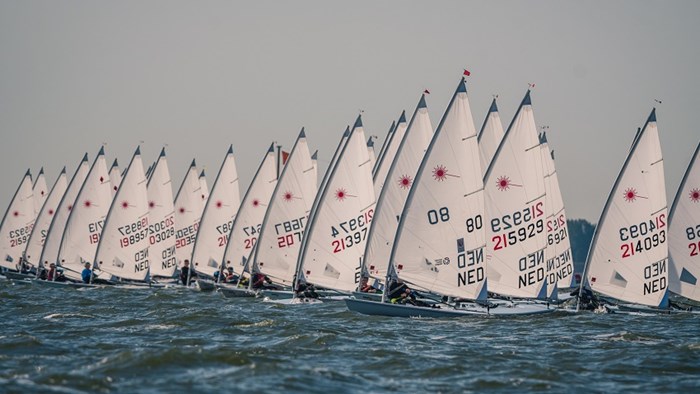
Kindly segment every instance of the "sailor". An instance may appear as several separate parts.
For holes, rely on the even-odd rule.
[[[91,282],[92,274],[92,270],[89,268],[91,267],[90,263],[86,262],[83,270],[81,274],[83,283],[88,284]]]
[[[46,280],[50,281],[54,281],[56,276],[56,267],[55,263],[51,263],[49,266],[49,269],[47,275]]]
[[[183,285],[187,286],[188,282],[188,277],[189,275],[189,279],[196,277],[196,272],[192,271],[190,274],[189,260],[185,259],[183,266],[180,270],[180,279]]]

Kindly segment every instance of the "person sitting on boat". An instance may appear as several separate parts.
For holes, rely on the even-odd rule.
[[[314,298],[318,299],[319,295],[316,291],[315,286],[312,284],[301,282],[297,286],[295,292],[298,297]]]
[[[360,284],[360,292],[371,293],[380,293],[382,292],[369,284],[369,278],[365,276],[366,277],[362,277]]]
[[[87,284],[91,283],[92,274],[92,270],[90,269],[91,265],[90,263],[86,262],[84,267],[85,267],[81,274],[83,283]]]
[[[233,267],[228,267],[227,270],[227,272],[225,276],[224,281],[230,283],[234,283],[238,281],[239,277],[237,274],[236,276],[233,270]]]
[[[407,297],[415,301],[416,296],[407,285],[403,282],[399,280],[395,280],[390,283],[388,293],[388,298],[390,302],[395,303],[399,302],[404,303],[406,302],[400,302]]]
[[[68,280],[64,273],[62,268],[58,267],[60,268],[56,268],[56,276],[54,280],[56,282],[67,282]]]
[[[55,263],[51,263],[49,266],[49,271],[48,269],[46,280],[49,281],[54,281],[56,277],[56,267]]]
[[[189,262],[190,261],[186,259],[184,262],[183,266],[180,270],[180,279],[183,285],[187,286],[188,284],[188,278],[191,282],[191,279],[196,277],[197,276],[195,271],[190,272]]]
[[[252,277],[252,288],[257,290],[258,289],[276,289],[277,287],[273,285],[271,279],[266,275],[260,272],[255,272]]]

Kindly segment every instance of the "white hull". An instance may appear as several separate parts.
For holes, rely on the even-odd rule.
[[[440,318],[470,316],[507,316],[530,315],[554,312],[555,310],[545,303],[533,302],[526,301],[520,302],[500,301],[493,303],[496,307],[489,307],[474,303],[460,303],[459,308],[443,305],[439,307],[423,307],[406,304],[396,304],[354,299],[351,298],[346,300],[346,304],[351,311],[369,315],[378,315],[396,317],[423,317]]]

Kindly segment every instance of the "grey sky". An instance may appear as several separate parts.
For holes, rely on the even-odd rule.
[[[321,164],[324,168],[345,126],[352,123],[361,108],[367,132],[384,138],[389,124],[405,109],[412,112],[422,91],[429,88],[428,107],[435,127],[465,67],[472,72],[468,85],[475,122],[480,128],[493,94],[498,94],[502,120],[507,126],[530,81],[536,83],[532,96],[537,123],[550,126],[549,141],[556,153],[556,163],[568,216],[596,221],[637,128],[643,124],[657,97],[664,101],[656,108],[664,155],[669,204],[700,136],[695,124],[700,107],[700,53],[698,49],[700,2],[694,1],[449,1],[362,1],[340,2],[318,1],[118,1],[0,1],[0,186],[0,208],[4,211],[27,167],[35,174],[44,165],[50,186],[64,164],[71,175],[86,150],[92,159],[103,141],[109,158],[117,157],[124,166],[141,140],[145,164],[155,160],[162,145],[166,144],[175,192],[192,157],[206,169],[211,184],[230,143],[234,145],[242,185],[246,187],[272,139],[290,147],[300,128],[305,125],[311,146],[320,149]]]

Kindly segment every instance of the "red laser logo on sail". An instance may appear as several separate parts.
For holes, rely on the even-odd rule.
[[[629,188],[625,190],[624,195],[624,199],[628,202],[634,202],[638,196],[636,189],[632,188]]]
[[[445,180],[447,175],[447,171],[446,167],[442,165],[437,165],[433,170],[433,177],[436,181],[441,182]]]
[[[339,201],[343,201],[347,196],[347,191],[345,190],[346,189],[340,188],[336,190],[335,194],[335,198]]]
[[[695,188],[690,191],[690,198],[692,202],[696,203],[700,202],[700,189],[696,188]]]
[[[155,203],[154,201],[149,201],[149,208],[154,208],[156,204]]]
[[[509,189],[511,185],[511,182],[508,176],[502,176],[497,179],[496,184],[497,182],[497,188],[501,191],[505,191]]]
[[[283,198],[285,201],[290,202],[292,201],[293,197],[294,197],[292,192],[290,191],[288,191],[284,193]]]
[[[124,201],[121,203],[121,207],[124,209],[127,209],[129,206],[128,201]]]
[[[399,186],[404,189],[408,189],[411,185],[412,184],[412,180],[410,176],[406,175],[402,175],[404,176],[401,176],[398,182]]]
[[[252,201],[252,205],[255,207],[258,207],[260,203],[259,200],[255,199]]]

